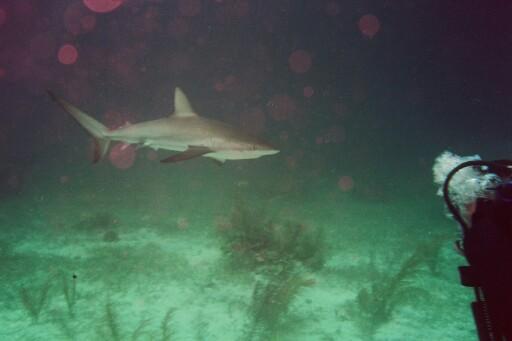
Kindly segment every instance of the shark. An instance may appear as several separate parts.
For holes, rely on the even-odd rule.
[[[255,159],[263,156],[276,154],[280,151],[258,137],[245,132],[238,128],[219,121],[201,116],[195,112],[186,95],[180,88],[176,87],[174,93],[174,111],[166,117],[123,126],[114,130],[110,130],[104,125],[69,102],[58,97],[48,89],[49,97],[57,103],[68,113],[92,136],[95,143],[93,162],[96,163],[107,154],[111,141],[118,141],[143,147],[147,147],[157,150],[161,149],[178,152],[160,161],[164,163],[172,163],[192,159],[198,157],[207,157],[222,165],[227,160],[238,160]]]

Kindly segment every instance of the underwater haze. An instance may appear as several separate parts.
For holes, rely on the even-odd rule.
[[[512,92],[512,34],[509,23],[512,5],[496,1],[346,0],[0,0],[0,340],[224,340],[351,340],[397,341],[402,340],[478,340],[469,304],[474,292],[460,284],[457,267],[466,261],[452,246],[460,236],[456,223],[449,219],[431,178],[434,159],[445,150],[492,159],[509,158],[512,151]]]

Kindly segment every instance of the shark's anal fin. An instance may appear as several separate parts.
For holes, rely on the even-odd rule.
[[[94,146],[92,163],[94,164],[98,163],[102,156],[101,153],[101,146],[99,140],[95,139],[93,139]]]
[[[165,159],[161,160],[162,163],[171,163],[188,160],[194,158],[199,157],[212,152],[210,148],[198,146],[189,146],[189,148],[181,153],[175,154]]]

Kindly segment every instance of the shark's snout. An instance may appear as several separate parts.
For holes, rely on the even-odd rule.
[[[266,142],[261,142],[254,146],[255,151],[256,150],[257,150],[263,154],[261,155],[271,155],[279,153],[279,150],[274,146]]]

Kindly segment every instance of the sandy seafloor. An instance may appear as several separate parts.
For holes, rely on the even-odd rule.
[[[319,176],[301,169],[273,171],[278,161],[272,157],[251,161],[233,162],[220,167],[203,159],[176,165],[166,165],[139,159],[129,170],[118,170],[106,162],[93,166],[83,162],[69,164],[58,159],[34,166],[20,193],[3,197],[0,206],[1,243],[0,276],[0,340],[243,340],[250,318],[251,295],[257,275],[244,269],[227,269],[218,225],[229,220],[234,201],[242,198],[250,208],[264,205],[275,219],[291,219],[323,229],[325,241],[325,264],[320,270],[307,272],[309,282],[291,302],[275,340],[368,340],[349,308],[361,287],[370,287],[373,277],[370,267],[384,273],[394,274],[420,241],[439,234],[457,235],[456,225],[444,216],[442,203],[429,179],[418,179],[417,183],[398,185],[393,195],[357,195],[357,176],[354,191],[342,192],[337,186],[338,174]],[[440,251],[438,269],[434,273],[425,268],[411,279],[413,286],[427,292],[422,298],[406,300],[395,307],[391,320],[377,328],[372,340],[476,340],[475,331],[469,307],[473,291],[460,285],[456,267],[464,262],[447,238]],[[82,222],[99,215],[108,217],[119,241],[105,241],[103,226],[89,227]],[[36,302],[44,287],[49,288],[37,321],[32,318],[23,302],[22,293]],[[71,287],[73,273],[76,277],[76,300],[70,315],[62,286]]]

